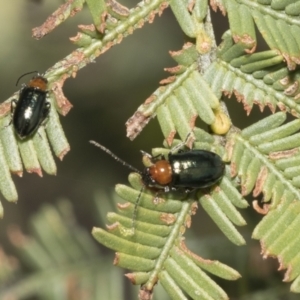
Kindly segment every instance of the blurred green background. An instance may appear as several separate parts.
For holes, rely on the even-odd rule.
[[[87,142],[92,139],[100,142],[129,163],[138,168],[142,167],[140,149],[150,152],[152,147],[161,146],[163,138],[156,120],[152,120],[142,133],[132,142],[126,138],[125,123],[138,107],[158,86],[158,82],[169,75],[162,69],[176,65],[167,51],[181,49],[185,38],[169,8],[168,8],[161,17],[156,16],[153,24],[148,24],[99,57],[96,62],[79,71],[76,78],[67,79],[64,88],[65,95],[74,106],[66,117],[61,117],[61,121],[72,150],[67,154],[62,162],[57,160],[58,172],[56,177],[45,174],[41,179],[35,174],[24,174],[23,178],[14,177],[19,196],[18,205],[13,205],[2,199],[5,215],[0,227],[1,244],[7,252],[13,252],[13,248],[9,245],[6,235],[7,226],[13,223],[17,224],[27,231],[27,223],[31,215],[39,209],[42,203],[54,203],[59,197],[69,198],[73,204],[80,223],[90,231],[93,226],[98,226],[92,216],[94,194],[99,192],[112,193],[115,183],[127,183],[128,170]],[[63,2],[58,0],[31,1],[16,0],[5,3],[0,11],[0,35],[2,39],[0,50],[0,98],[2,102],[17,90],[15,83],[19,76],[27,72],[37,70],[42,73],[76,48],[68,39],[77,33],[77,24],[91,24],[91,16],[86,8],[38,42],[31,38],[31,29],[42,24],[45,19]],[[280,283],[283,275],[275,272],[279,264],[274,260],[263,261],[260,255],[259,242],[251,240],[251,232],[260,218],[250,209],[242,212],[249,225],[241,230],[248,242],[247,246],[238,248],[231,244],[203,211],[199,208],[198,213],[193,219],[192,231],[199,237],[193,242],[186,241],[191,249],[209,259],[217,259],[237,269],[244,277],[236,282],[217,281],[233,299],[267,299],[266,296],[256,297],[252,292],[263,291],[268,288],[279,288],[283,294],[275,299],[297,299],[288,294],[289,284]],[[258,111],[256,106],[248,119],[242,107],[234,100],[229,100],[228,104],[233,121],[237,126],[245,127],[251,123]],[[218,40],[227,26],[226,21],[219,12],[212,14]],[[137,2],[127,0],[121,3],[131,9]],[[25,83],[30,76],[21,80]]]

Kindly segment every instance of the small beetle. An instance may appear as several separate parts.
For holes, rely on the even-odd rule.
[[[152,158],[149,154],[143,153],[149,157],[153,164],[149,167],[148,167],[141,173],[143,182],[147,186],[152,186],[163,189],[165,192],[174,191],[181,189],[184,189],[187,193],[199,188],[204,188],[214,185],[223,175],[225,166],[220,156],[212,152],[204,150],[190,150],[188,151],[183,151],[175,154],[171,151],[168,156],[168,161],[164,156],[162,159]]]
[[[89,142],[98,147],[111,156],[116,160],[125,166],[141,175],[144,185],[139,194],[134,208],[133,225],[133,230],[136,216],[137,207],[144,187],[154,188],[164,192],[183,190],[187,193],[193,192],[194,190],[209,187],[219,181],[222,177],[224,173],[225,165],[220,156],[212,152],[204,150],[194,150],[184,151],[176,153],[172,153],[176,148],[176,150],[182,147],[186,143],[184,142],[172,149],[168,155],[168,159],[161,155],[157,157],[153,157],[149,154],[142,151],[142,154],[148,158],[151,163],[151,166],[145,168],[142,172],[133,167],[118,157],[105,147],[94,141]]]
[[[49,115],[51,103],[47,101],[47,86],[48,80],[41,75],[38,74],[29,81],[29,84],[21,88],[19,98],[18,100],[12,100],[11,105],[12,122],[16,132],[21,139],[23,139],[29,136],[35,132],[47,117]],[[25,75],[29,74],[34,72],[23,74],[19,79]]]

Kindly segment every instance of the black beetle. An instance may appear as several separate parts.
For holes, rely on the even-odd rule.
[[[212,152],[204,150],[190,150],[177,153],[171,153],[176,149],[181,148],[186,142],[189,136],[188,134],[186,141],[172,149],[168,155],[168,159],[161,155],[157,157],[153,157],[149,154],[142,151],[142,154],[147,157],[150,162],[150,166],[145,168],[142,172],[133,167],[114,154],[109,149],[94,141],[89,142],[98,147],[111,156],[116,160],[125,166],[141,175],[144,185],[141,190],[136,201],[134,209],[134,214],[132,223],[133,231],[137,209],[141,194],[145,186],[148,187],[157,189],[164,192],[182,190],[187,193],[189,193],[195,190],[212,186],[221,179],[224,173],[225,165],[220,156]]]
[[[181,189],[185,189],[185,192],[190,192],[196,189],[209,187],[216,183],[223,175],[225,166],[220,156],[212,152],[204,150],[190,150],[177,153],[170,152],[167,160],[163,155],[160,159],[152,158],[149,154],[145,154],[150,158],[152,165],[144,170],[141,174],[143,182],[147,186],[152,186],[163,189],[166,192],[173,190],[174,191]]]
[[[12,100],[11,105],[12,122],[15,130],[19,137],[23,139],[34,133],[48,116],[50,111],[51,104],[47,100],[47,93],[48,95],[47,86],[48,80],[39,74],[31,79],[28,84],[23,87],[20,91],[19,100]],[[26,72],[22,77],[27,74],[30,74]]]

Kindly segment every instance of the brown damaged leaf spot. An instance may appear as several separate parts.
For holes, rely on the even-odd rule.
[[[101,23],[100,21],[100,25],[97,26],[97,31],[101,33],[102,34],[104,34],[106,27],[106,22],[105,22],[107,15],[108,15],[106,11],[102,13],[100,17]]]
[[[195,127],[195,123],[198,116],[198,114],[194,114],[196,115],[192,115],[188,123],[191,129],[191,130]],[[192,142],[193,143],[195,139],[195,137]]]
[[[169,5],[169,3],[167,2],[163,2],[160,6],[158,10],[158,15],[161,16],[163,12]]]
[[[226,156],[226,161],[231,161],[234,147],[235,143],[234,139],[231,139],[228,141],[227,142],[225,146]]]
[[[68,1],[60,6],[53,14],[49,16],[45,22],[40,26],[35,28],[33,28],[32,33],[33,38],[38,39],[40,39],[49,33],[68,18],[73,16],[81,10],[83,5],[80,6],[72,9],[73,3],[74,5],[75,0],[68,0]]]
[[[156,12],[153,12],[153,11],[149,14],[148,19],[149,24],[152,24],[153,23],[155,18]]]
[[[183,54],[185,50],[191,48],[189,47],[193,47],[193,44],[189,42],[188,42],[184,44],[182,49],[177,51],[169,51],[169,54],[173,57],[179,56]]]
[[[237,90],[235,90],[233,91],[235,96],[236,96],[238,102],[242,102],[243,104],[244,109],[246,112],[247,116],[249,116],[249,113],[250,115],[252,109],[252,105],[249,105],[249,104],[244,96],[245,95],[240,94]]]
[[[171,76],[167,78],[160,81],[159,84],[164,85],[166,85],[172,83],[176,80],[176,76]]]
[[[64,157],[70,150],[70,146],[69,145],[58,154],[58,158],[62,161]]]
[[[222,92],[226,97],[231,98],[232,96],[232,92],[234,91],[230,90],[232,91],[222,89]]]
[[[264,112],[263,111],[265,107],[264,103],[262,103],[262,102],[258,100],[254,100],[253,103],[257,105],[258,105],[260,112]]]
[[[130,208],[131,204],[130,202],[125,202],[127,203],[117,203],[117,205],[118,209],[122,210],[126,210],[126,209]]]
[[[112,11],[122,17],[128,17],[130,12],[128,8],[122,5],[118,2],[113,0],[108,0],[107,5],[107,6],[111,8]]]
[[[245,49],[245,51],[247,54],[251,54],[255,52],[257,46],[256,42],[254,46],[253,44],[253,47],[250,49]]]
[[[164,68],[164,71],[168,72],[172,74],[178,74],[182,72],[183,66],[179,65],[176,65],[178,66],[168,68]]]
[[[269,253],[266,248],[265,244],[263,240],[260,240],[261,248],[261,254],[263,258],[263,259],[267,259],[269,255]]]
[[[290,85],[287,89],[284,90],[284,94],[288,96],[292,96],[296,95],[296,94],[298,91],[299,86],[299,82],[297,81],[294,82],[294,83]]]
[[[196,46],[198,46],[197,48],[200,54],[205,54],[209,52],[211,48],[211,41],[209,40],[205,40],[203,41]]]
[[[293,61],[292,60],[289,54],[287,53],[281,53],[281,54],[286,62],[287,64],[287,68],[288,66],[289,71],[291,71],[295,70],[296,66],[297,66],[295,62]]]
[[[291,113],[292,116],[299,118],[299,114],[295,109],[291,109],[290,113]]]
[[[115,222],[113,224],[107,225],[106,226],[107,230],[109,231],[113,231],[117,229],[118,229],[118,228],[120,224],[119,222]]]
[[[114,43],[113,42],[109,42],[100,50],[102,51],[98,50],[95,54],[96,57],[99,56],[99,55],[104,53],[108,50],[113,46],[114,46]]]
[[[176,130],[174,130],[170,132],[166,138],[166,139],[168,146],[171,146],[173,142],[174,138],[176,134]]]
[[[181,254],[181,250],[189,257],[196,261],[197,261],[202,264],[205,264],[210,265],[214,263],[214,261],[206,259],[204,259],[201,257],[197,255],[187,248],[186,243],[185,245],[184,241],[181,241],[180,244],[180,250],[179,248],[175,247],[176,252],[177,252]]]
[[[30,168],[25,170],[29,173],[35,173],[41,177],[43,177],[43,174],[41,168]]]
[[[71,9],[70,16],[71,17],[72,17],[76,15],[80,10],[81,12],[81,8],[77,8],[75,7],[72,11]]]
[[[290,282],[292,279],[291,280],[290,276],[292,272],[292,270],[293,270],[291,265],[289,265],[286,272],[285,273],[283,280],[283,282]]]
[[[69,38],[69,39],[72,43],[76,43],[80,41],[83,37],[83,34],[79,32],[78,32],[76,36],[72,37]]]
[[[128,278],[131,282],[132,284],[136,285],[136,275],[133,273],[128,273],[123,275]]]
[[[129,35],[130,34],[133,34],[134,28],[131,26],[130,26],[127,31]]]
[[[272,151],[269,155],[269,158],[273,160],[276,160],[284,158],[288,158],[294,156],[294,155],[299,153],[299,148],[296,148],[292,149],[283,151],[273,152]]]
[[[247,115],[248,117],[250,114],[252,109],[252,105],[248,105],[250,104],[248,103],[246,97],[245,99],[244,95],[240,94],[238,91],[234,90],[234,94],[239,102],[242,102]]]
[[[114,40],[116,44],[120,44],[121,43],[123,39],[123,35],[121,34],[118,35],[116,40]]]
[[[296,56],[291,56],[291,60],[294,61],[298,66],[300,63],[300,58]]]
[[[139,27],[139,29],[143,27],[145,23],[145,21],[144,20],[140,20],[137,24],[138,25],[136,25],[138,29]]]
[[[1,104],[0,107],[0,117],[4,117],[5,116],[9,113],[11,112],[11,102],[5,102]]]
[[[166,213],[161,213],[160,216],[160,220],[164,222],[165,224],[169,225],[174,224],[174,223],[176,220],[177,219],[175,215],[174,214]]]
[[[191,215],[195,215],[198,209],[198,201],[197,203],[196,201],[192,203],[191,208],[191,212],[190,210]]]
[[[279,83],[283,86],[288,86],[291,82],[290,81],[290,77],[288,76],[285,77],[279,80]]]
[[[247,116],[249,116],[252,110],[252,106],[251,106],[247,103],[243,101],[243,105],[244,109],[246,112]]]
[[[186,229],[186,223],[185,225],[181,225],[179,231],[179,233],[182,237],[185,233]]]
[[[64,74],[60,79],[52,84],[52,88],[51,89],[54,95],[56,100],[57,106],[61,114],[64,116],[68,113],[73,106],[64,95],[62,88],[66,79],[69,77],[67,74]]]
[[[113,263],[113,265],[117,266],[119,264],[120,256],[119,258],[119,253],[117,252],[116,251]]]
[[[280,110],[284,112],[286,112],[287,111],[286,107],[282,102],[278,102],[277,105]]]
[[[22,170],[17,170],[11,171],[11,173],[16,175],[20,177],[23,177],[23,170],[21,169]]]
[[[276,110],[276,105],[272,104],[274,103],[268,102],[267,101],[267,105],[272,113],[274,114]]]
[[[77,26],[79,27],[78,28],[85,33],[88,34],[92,35],[96,33],[96,29],[94,24],[85,25],[81,24]]]
[[[219,265],[220,263],[219,261],[215,260],[213,260],[205,259],[201,257],[189,250],[183,240],[182,240],[179,245],[179,247],[175,247],[175,251],[181,255],[183,255],[182,254],[187,256],[192,260],[198,265],[205,265],[209,266],[214,265]],[[242,276],[238,273],[236,274],[231,276],[231,280],[236,280]]]
[[[226,16],[226,10],[224,6],[223,5],[222,6],[220,2],[215,0],[211,0],[210,3],[210,5],[215,12],[217,12],[217,8],[219,8],[223,16]]]
[[[293,99],[296,101],[300,99],[300,93],[297,93],[294,97]]]
[[[153,296],[153,289],[149,290],[145,288],[147,287],[141,287],[139,291],[138,298],[140,300],[152,300]]]
[[[278,271],[279,271],[283,270],[287,268],[287,266],[285,266],[284,262],[281,256],[279,254],[278,256],[278,260],[279,264]]]
[[[256,197],[262,192],[263,187],[268,175],[268,168],[265,166],[263,166],[260,170],[260,171],[257,178],[254,190],[253,191],[253,196]]]
[[[192,136],[191,134],[185,144],[189,149],[192,149],[194,141],[195,141],[195,137],[192,133]],[[191,126],[191,128],[192,130],[194,126]]]
[[[192,223],[191,216],[189,215],[187,215],[185,219],[185,223],[183,227],[190,228]],[[185,229],[186,228],[183,228],[183,232],[182,235],[184,233]]]
[[[233,35],[233,39],[235,43],[241,43],[247,46],[247,49],[244,50],[246,53],[251,54],[255,52],[256,48],[256,41],[251,36],[247,34],[243,34],[242,36],[238,35]],[[251,47],[250,49],[248,48]]]
[[[230,175],[231,177],[235,177],[237,174],[237,167],[235,162],[232,162],[230,166]]]
[[[151,104],[151,103],[157,99],[157,96],[153,94],[145,100],[144,104],[147,105]]]
[[[78,50],[75,50],[65,59],[61,61],[61,67],[65,68],[65,69],[78,70],[78,65],[79,65],[84,62],[91,62],[90,59],[91,58],[86,58],[83,52]],[[51,71],[51,69],[47,71]]]
[[[255,211],[260,214],[265,215],[269,212],[270,208],[270,205],[268,204],[264,204],[263,207],[260,207],[258,202],[259,201],[255,200],[253,201],[252,202],[252,206]]]
[[[191,14],[193,10],[195,5],[195,0],[191,0],[192,1],[189,1],[188,6],[188,10]]]
[[[246,181],[242,183],[241,186],[241,192],[242,196],[245,196],[249,194],[250,193],[247,189],[247,186]]]
[[[128,120],[125,124],[126,125],[127,137],[131,140],[135,139],[143,129],[148,123],[150,121],[151,117],[152,116],[147,116],[143,115],[143,113],[139,111],[136,111],[133,116],[130,118]]]

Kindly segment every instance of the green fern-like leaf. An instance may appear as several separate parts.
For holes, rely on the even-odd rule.
[[[19,271],[18,277],[15,276],[14,281],[10,280],[10,284],[0,286],[0,299],[6,299],[10,298],[19,299],[28,299],[28,297],[38,297],[38,299],[98,299],[125,299],[120,270],[110,268],[109,260],[103,254],[100,256],[99,250],[88,232],[83,228],[78,225],[72,211],[72,206],[70,202],[66,200],[61,200],[56,207],[49,205],[44,205],[37,214],[34,215],[31,220],[31,236],[25,236],[17,226],[11,227],[9,234],[10,239],[17,249],[17,254],[20,259],[20,262],[30,270],[30,274],[26,276]],[[0,265],[1,273],[5,270]],[[3,258],[3,264],[6,262]]]
[[[271,203],[265,205],[263,213],[268,213],[258,225],[253,233],[253,237],[261,241],[264,256],[276,256],[279,260],[281,269],[289,269],[286,273],[284,281],[290,281],[295,280],[291,287],[292,291],[299,292],[298,283],[300,276],[300,271],[298,255],[298,234],[296,234],[299,220],[299,201],[300,197],[299,190],[300,166],[299,154],[300,146],[299,137],[300,121],[297,119],[293,121],[283,124],[286,119],[286,113],[279,112],[258,122],[245,129],[240,133],[235,134],[232,138],[235,142],[229,142],[228,152],[231,157],[231,175],[240,177],[241,184],[241,192],[244,196],[253,191],[253,196],[256,197],[261,193],[263,194],[263,201]],[[231,148],[231,144],[235,145]]]
[[[106,1],[86,0],[94,25],[81,25],[79,34],[70,40],[79,48],[44,73],[48,80],[53,104],[60,113],[65,114],[67,105],[61,89],[64,81],[106,51],[147,22],[153,22],[155,14],[161,14],[169,4],[184,33],[191,39],[180,51],[170,53],[179,65],[168,69],[172,76],[161,82],[162,86],[155,91],[127,122],[127,135],[133,140],[153,117],[157,117],[168,146],[172,145],[176,132],[182,140],[193,130],[187,146],[217,152],[230,165],[221,181],[211,189],[198,191],[191,199],[181,199],[179,195],[167,194],[160,201],[147,189],[142,193],[134,235],[132,225],[134,206],[142,188],[141,178],[137,174],[129,176],[132,188],[122,185],[117,186],[117,193],[129,203],[119,205],[120,214],[113,213],[107,214],[110,224],[107,231],[97,228],[93,232],[98,241],[117,252],[115,264],[134,271],[126,276],[133,282],[142,285],[140,293],[144,293],[144,298],[151,294],[158,279],[173,299],[197,298],[210,299],[226,299],[227,295],[201,269],[227,279],[237,279],[238,273],[217,262],[209,263],[189,251],[183,243],[183,235],[190,222],[196,206],[194,200],[198,200],[220,229],[234,243],[241,246],[245,241],[235,226],[245,225],[245,221],[235,207],[246,208],[247,202],[242,198],[252,192],[255,198],[262,192],[264,202],[271,202],[262,208],[254,204],[257,211],[268,214],[254,231],[254,237],[261,240],[265,256],[274,255],[280,259],[282,268],[289,268],[284,280],[295,280],[292,286],[293,291],[299,292],[298,237],[294,234],[298,226],[299,192],[300,183],[299,134],[300,124],[298,119],[285,124],[286,111],[299,118],[299,71],[297,67],[300,61],[299,19],[300,7],[297,2],[272,0],[248,1],[222,0],[210,1],[213,9],[219,8],[228,15],[230,30],[224,34],[224,40],[217,50],[210,22],[208,3],[203,0],[187,3],[178,0],[141,2],[134,9],[128,9],[114,0]],[[57,156],[61,157],[69,148],[58,121],[56,110],[52,109],[46,129],[40,127],[39,134],[23,142],[16,141],[12,128],[8,127],[1,132],[0,161],[2,167],[0,179],[0,190],[9,201],[16,201],[16,191],[10,176],[10,171],[20,175],[22,171],[22,160],[26,170],[41,174],[41,168],[52,175],[56,170],[49,143]],[[23,250],[33,264],[42,269],[69,259],[77,260],[79,252],[72,238],[72,234],[66,230],[53,210],[47,208],[47,213],[36,217],[34,229],[40,241],[27,244],[29,251]],[[229,95],[234,94],[249,115],[255,103],[262,111],[267,105],[274,114],[277,108],[283,111],[265,119],[241,131],[233,127],[220,133],[216,129],[218,121],[223,121],[226,110],[220,101],[222,94]],[[85,1],[75,0],[64,3],[39,27],[34,30],[34,37],[41,38],[82,9]],[[255,25],[271,49],[255,53],[257,44]],[[9,104],[8,100],[2,107],[2,125],[8,124]],[[210,126],[210,130],[194,128],[197,116],[206,124]],[[0,206],[0,216],[4,213]],[[50,254],[42,248],[50,249]]]
[[[199,257],[191,252],[184,246],[182,237],[186,226],[190,226],[190,215],[195,213],[196,205],[192,198],[181,201],[177,198],[181,195],[172,194],[164,195],[164,199],[157,200],[155,194],[149,190],[145,193],[140,193],[142,186],[141,179],[138,174],[131,174],[129,180],[133,188],[122,185],[117,186],[116,191],[127,203],[118,205],[119,214],[109,213],[107,217],[110,223],[107,227],[107,231],[100,228],[93,228],[93,235],[100,243],[111,249],[117,251],[114,264],[135,271],[126,276],[135,284],[142,285],[142,290],[151,293],[159,277],[163,286],[173,299],[186,299],[185,293],[194,299],[199,296],[205,299],[227,299],[226,294],[206,275],[202,272],[201,268],[223,278],[230,279],[237,279],[238,273],[218,262],[212,262],[210,267]],[[244,208],[248,206],[247,202],[241,198],[233,184],[228,178],[224,177],[219,187],[215,187],[210,194],[200,194],[200,203],[229,239],[240,246],[245,243],[242,237],[231,223],[241,226],[247,224],[234,206]],[[137,215],[136,225],[133,232],[133,212],[135,203],[140,194],[140,200]],[[159,149],[155,149],[153,153],[158,153]]]
[[[185,299],[184,292],[194,298],[200,295],[205,299],[227,299],[225,292],[220,289],[184,252],[180,245],[176,246],[174,244],[179,244],[181,235],[180,231],[183,219],[190,208],[190,203],[184,203],[176,221],[171,225],[169,236],[165,238],[165,243],[154,243],[167,228],[163,229],[162,225],[151,224],[141,221],[137,221],[136,232],[134,236],[134,241],[124,241],[124,236],[122,236],[123,227],[125,222],[121,223],[123,220],[116,215],[109,215],[109,219],[114,219],[115,223],[109,227],[110,234],[99,228],[93,230],[93,234],[98,241],[113,249],[123,251],[116,253],[115,264],[119,266],[133,270],[135,272],[127,275],[134,284],[143,284],[143,289],[152,291],[155,284],[158,278],[163,286],[168,292],[173,299]],[[227,276],[235,279],[238,277],[238,273],[215,262],[214,264],[219,265],[220,269],[215,271],[218,275],[221,269]],[[156,247],[143,245],[145,239]],[[171,223],[169,215],[165,222]],[[131,219],[127,217],[127,223],[131,224]],[[131,229],[127,227],[126,231]],[[165,218],[168,216],[161,216]]]

